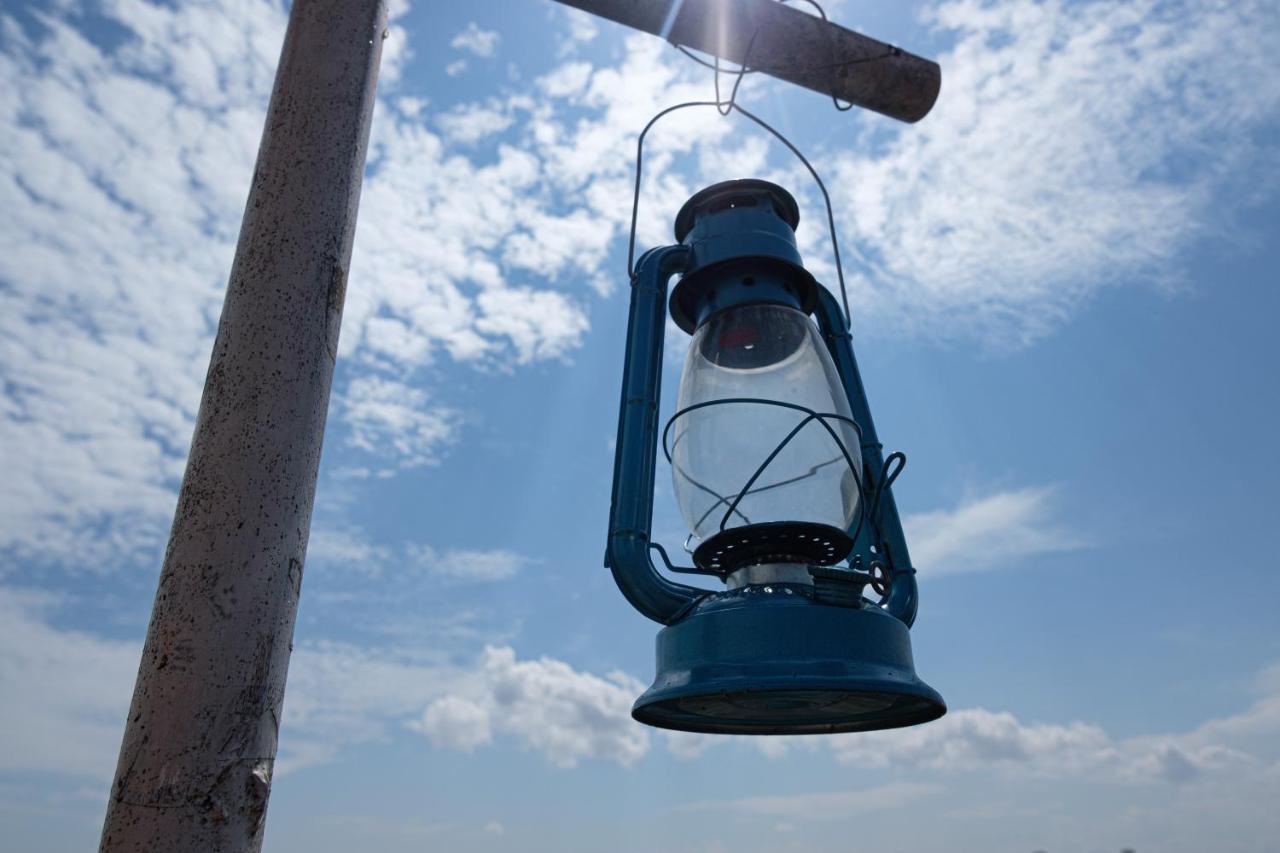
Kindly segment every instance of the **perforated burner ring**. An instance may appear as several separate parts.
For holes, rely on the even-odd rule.
[[[832,526],[808,522],[768,522],[726,529],[710,537],[699,545],[693,553],[693,561],[699,568],[724,575],[746,566],[762,563],[804,563],[814,565],[832,565],[844,559],[852,550],[854,542],[846,532]]]

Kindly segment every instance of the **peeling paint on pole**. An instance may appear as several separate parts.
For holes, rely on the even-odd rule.
[[[386,0],[295,0],[291,14],[143,654],[103,830],[101,851],[256,851],[261,848],[287,671],[337,344],[386,16]]]

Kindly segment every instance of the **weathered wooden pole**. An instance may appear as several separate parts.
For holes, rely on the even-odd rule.
[[[237,853],[260,850],[340,324],[386,17],[386,0],[294,0],[135,689],[103,830],[101,851]]]

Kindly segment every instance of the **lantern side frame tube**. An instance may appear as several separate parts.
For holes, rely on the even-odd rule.
[[[909,627],[914,623],[918,608],[918,586],[891,486],[870,482],[871,478],[880,478],[884,469],[883,449],[877,434],[852,345],[852,336],[847,327],[840,303],[827,288],[820,286],[815,315],[821,333],[843,382],[853,418],[861,428],[863,469],[869,486],[880,486],[877,524],[862,526],[852,551],[869,562],[879,559],[888,563],[891,581],[890,595],[883,608]],[[873,544],[882,550],[874,554],[870,550]],[[878,529],[881,541],[875,541]]]
[[[659,423],[659,405],[665,331],[667,288],[670,277],[683,270],[690,251],[682,245],[651,249],[640,258],[633,276],[611,500],[609,533],[605,562],[625,598],[644,616],[667,626],[680,620],[711,591],[668,580],[657,571],[651,559],[651,528]]]

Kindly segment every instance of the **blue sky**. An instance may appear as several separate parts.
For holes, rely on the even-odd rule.
[[[846,258],[859,355],[882,439],[910,459],[896,489],[922,585],[922,609],[913,637],[919,672],[949,700],[949,716],[903,732],[794,740],[676,737],[630,722],[629,705],[651,676],[654,626],[629,609],[601,567],[626,310],[625,243],[635,133],[659,107],[711,95],[709,74],[657,40],[535,0],[397,5],[384,58],[265,846],[267,850],[803,850],[860,845],[888,851],[1266,851],[1280,834],[1280,632],[1276,624],[1277,342],[1280,201],[1276,176],[1280,17],[1273,2],[829,3],[836,20],[941,61],[942,98],[918,126],[834,109],[819,95],[750,77],[740,97],[799,144],[828,179]],[[166,3],[5,4],[0,39],[0,824],[13,850],[81,850],[95,843],[285,23],[279,2]],[[640,216],[641,245],[667,243],[674,210],[696,189],[727,177],[768,177],[798,195],[805,262],[824,280],[834,278],[817,195],[800,167],[744,121],[707,112],[670,119],[653,137]],[[661,474],[654,531],[672,548],[685,533]],[[671,406],[683,341],[671,328],[665,404]]]

